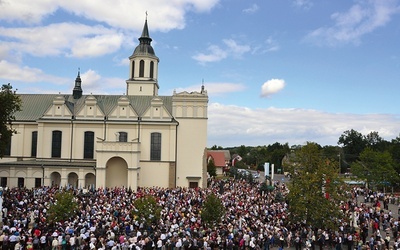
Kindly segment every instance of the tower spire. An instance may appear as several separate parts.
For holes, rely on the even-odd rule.
[[[78,73],[75,81],[75,85],[73,91],[73,98],[76,99],[80,99],[78,98],[82,97],[82,91],[83,93],[81,86],[81,84],[82,80],[81,82],[80,72],[80,68],[78,68]]]
[[[139,39],[140,43],[145,42],[147,42],[144,44],[150,44],[150,43],[152,40],[149,35],[147,20],[147,11],[146,13],[146,17],[144,27],[140,38]]]
[[[157,57],[151,44],[152,40],[149,35],[149,32],[147,20],[147,10],[146,12],[146,17],[141,36],[138,38],[139,42],[133,53],[129,58],[130,62],[130,71],[129,78],[127,81],[127,95],[150,95],[154,96],[158,95],[158,91],[159,87],[157,82],[158,74],[158,66],[159,58]]]

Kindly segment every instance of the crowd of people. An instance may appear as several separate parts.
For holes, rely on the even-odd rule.
[[[52,186],[33,189],[13,188],[6,190],[3,194],[3,223],[0,239],[0,247],[4,250],[118,250],[155,249],[273,249],[294,248],[298,250],[305,248],[310,249],[341,249],[345,248],[349,250],[372,249],[380,250],[393,248],[400,249],[400,240],[398,236],[399,224],[391,212],[380,207],[379,196],[365,189],[353,188],[349,202],[344,202],[341,208],[350,220],[344,220],[339,228],[333,231],[308,227],[303,223],[288,223],[288,205],[284,200],[276,199],[278,192],[284,197],[289,191],[285,183],[274,182],[275,189],[271,192],[260,192],[260,184],[249,183],[243,180],[222,180],[210,179],[208,188],[139,188],[135,191],[125,188],[102,188],[87,190],[86,194],[80,189],[69,189],[74,193],[79,209],[73,218],[54,224],[48,223],[46,214],[50,205],[55,202],[55,194],[61,190]],[[147,226],[131,214],[135,200],[146,195],[152,195],[162,207],[160,220],[155,225]],[[217,194],[226,210],[222,223],[214,227],[206,227],[201,218],[202,205],[209,193]],[[364,202],[358,202],[357,195],[363,195],[371,199]]]

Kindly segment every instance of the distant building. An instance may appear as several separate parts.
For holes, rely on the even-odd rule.
[[[208,150],[207,153],[207,163],[213,160],[216,167],[216,169],[217,175],[221,175],[226,171],[229,169],[230,158],[230,154],[229,150]]]
[[[71,94],[21,94],[22,111],[15,114],[16,120],[12,125],[18,132],[12,137],[8,153],[0,162],[0,185],[12,187],[62,186],[82,187],[130,187],[135,189],[139,186],[148,187],[156,186],[165,187],[204,187],[206,183],[206,157],[208,96],[204,86],[199,87],[199,92],[174,92],[172,96],[159,96],[158,69],[159,59],[152,48],[146,19],[139,44],[129,58],[130,63],[125,95],[84,95],[79,71]]]

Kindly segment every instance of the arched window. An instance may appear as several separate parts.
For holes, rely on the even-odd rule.
[[[52,152],[51,156],[55,158],[60,158],[61,156],[61,150],[62,136],[62,132],[60,131],[53,131],[52,134]]]
[[[150,160],[155,161],[160,161],[161,159],[161,133],[155,132],[153,133],[151,133],[151,145]]]
[[[94,132],[90,131],[86,131],[84,134],[84,159],[93,159],[94,155]]]
[[[144,60],[141,60],[140,62],[139,73],[139,77],[144,77],[144,69],[145,65],[144,64]]]
[[[131,71],[132,69],[131,75],[132,80],[134,77],[135,65],[135,61],[132,61],[132,68]]]
[[[152,60],[150,63],[150,78],[153,78],[154,76],[154,63]]]
[[[37,131],[33,131],[32,134],[31,149],[31,155],[32,157],[36,157],[37,153],[37,137],[38,133]]]

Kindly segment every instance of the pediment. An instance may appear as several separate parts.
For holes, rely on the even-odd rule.
[[[137,113],[133,108],[130,103],[128,98],[124,96],[121,96],[118,101],[118,105],[113,109],[109,116],[109,119],[135,119],[138,117]]]
[[[145,111],[142,117],[146,119],[170,119],[173,117],[164,105],[163,102],[161,98],[156,97],[151,100],[151,104],[149,108]]]
[[[48,108],[46,112],[44,113],[43,118],[59,118],[57,119],[63,118],[70,119],[72,116],[73,115],[65,100],[64,96],[59,95],[54,98],[53,101],[52,105]]]
[[[103,111],[98,104],[97,99],[93,96],[87,96],[85,100],[79,111],[77,112],[76,117],[88,119],[103,119],[105,115]]]

